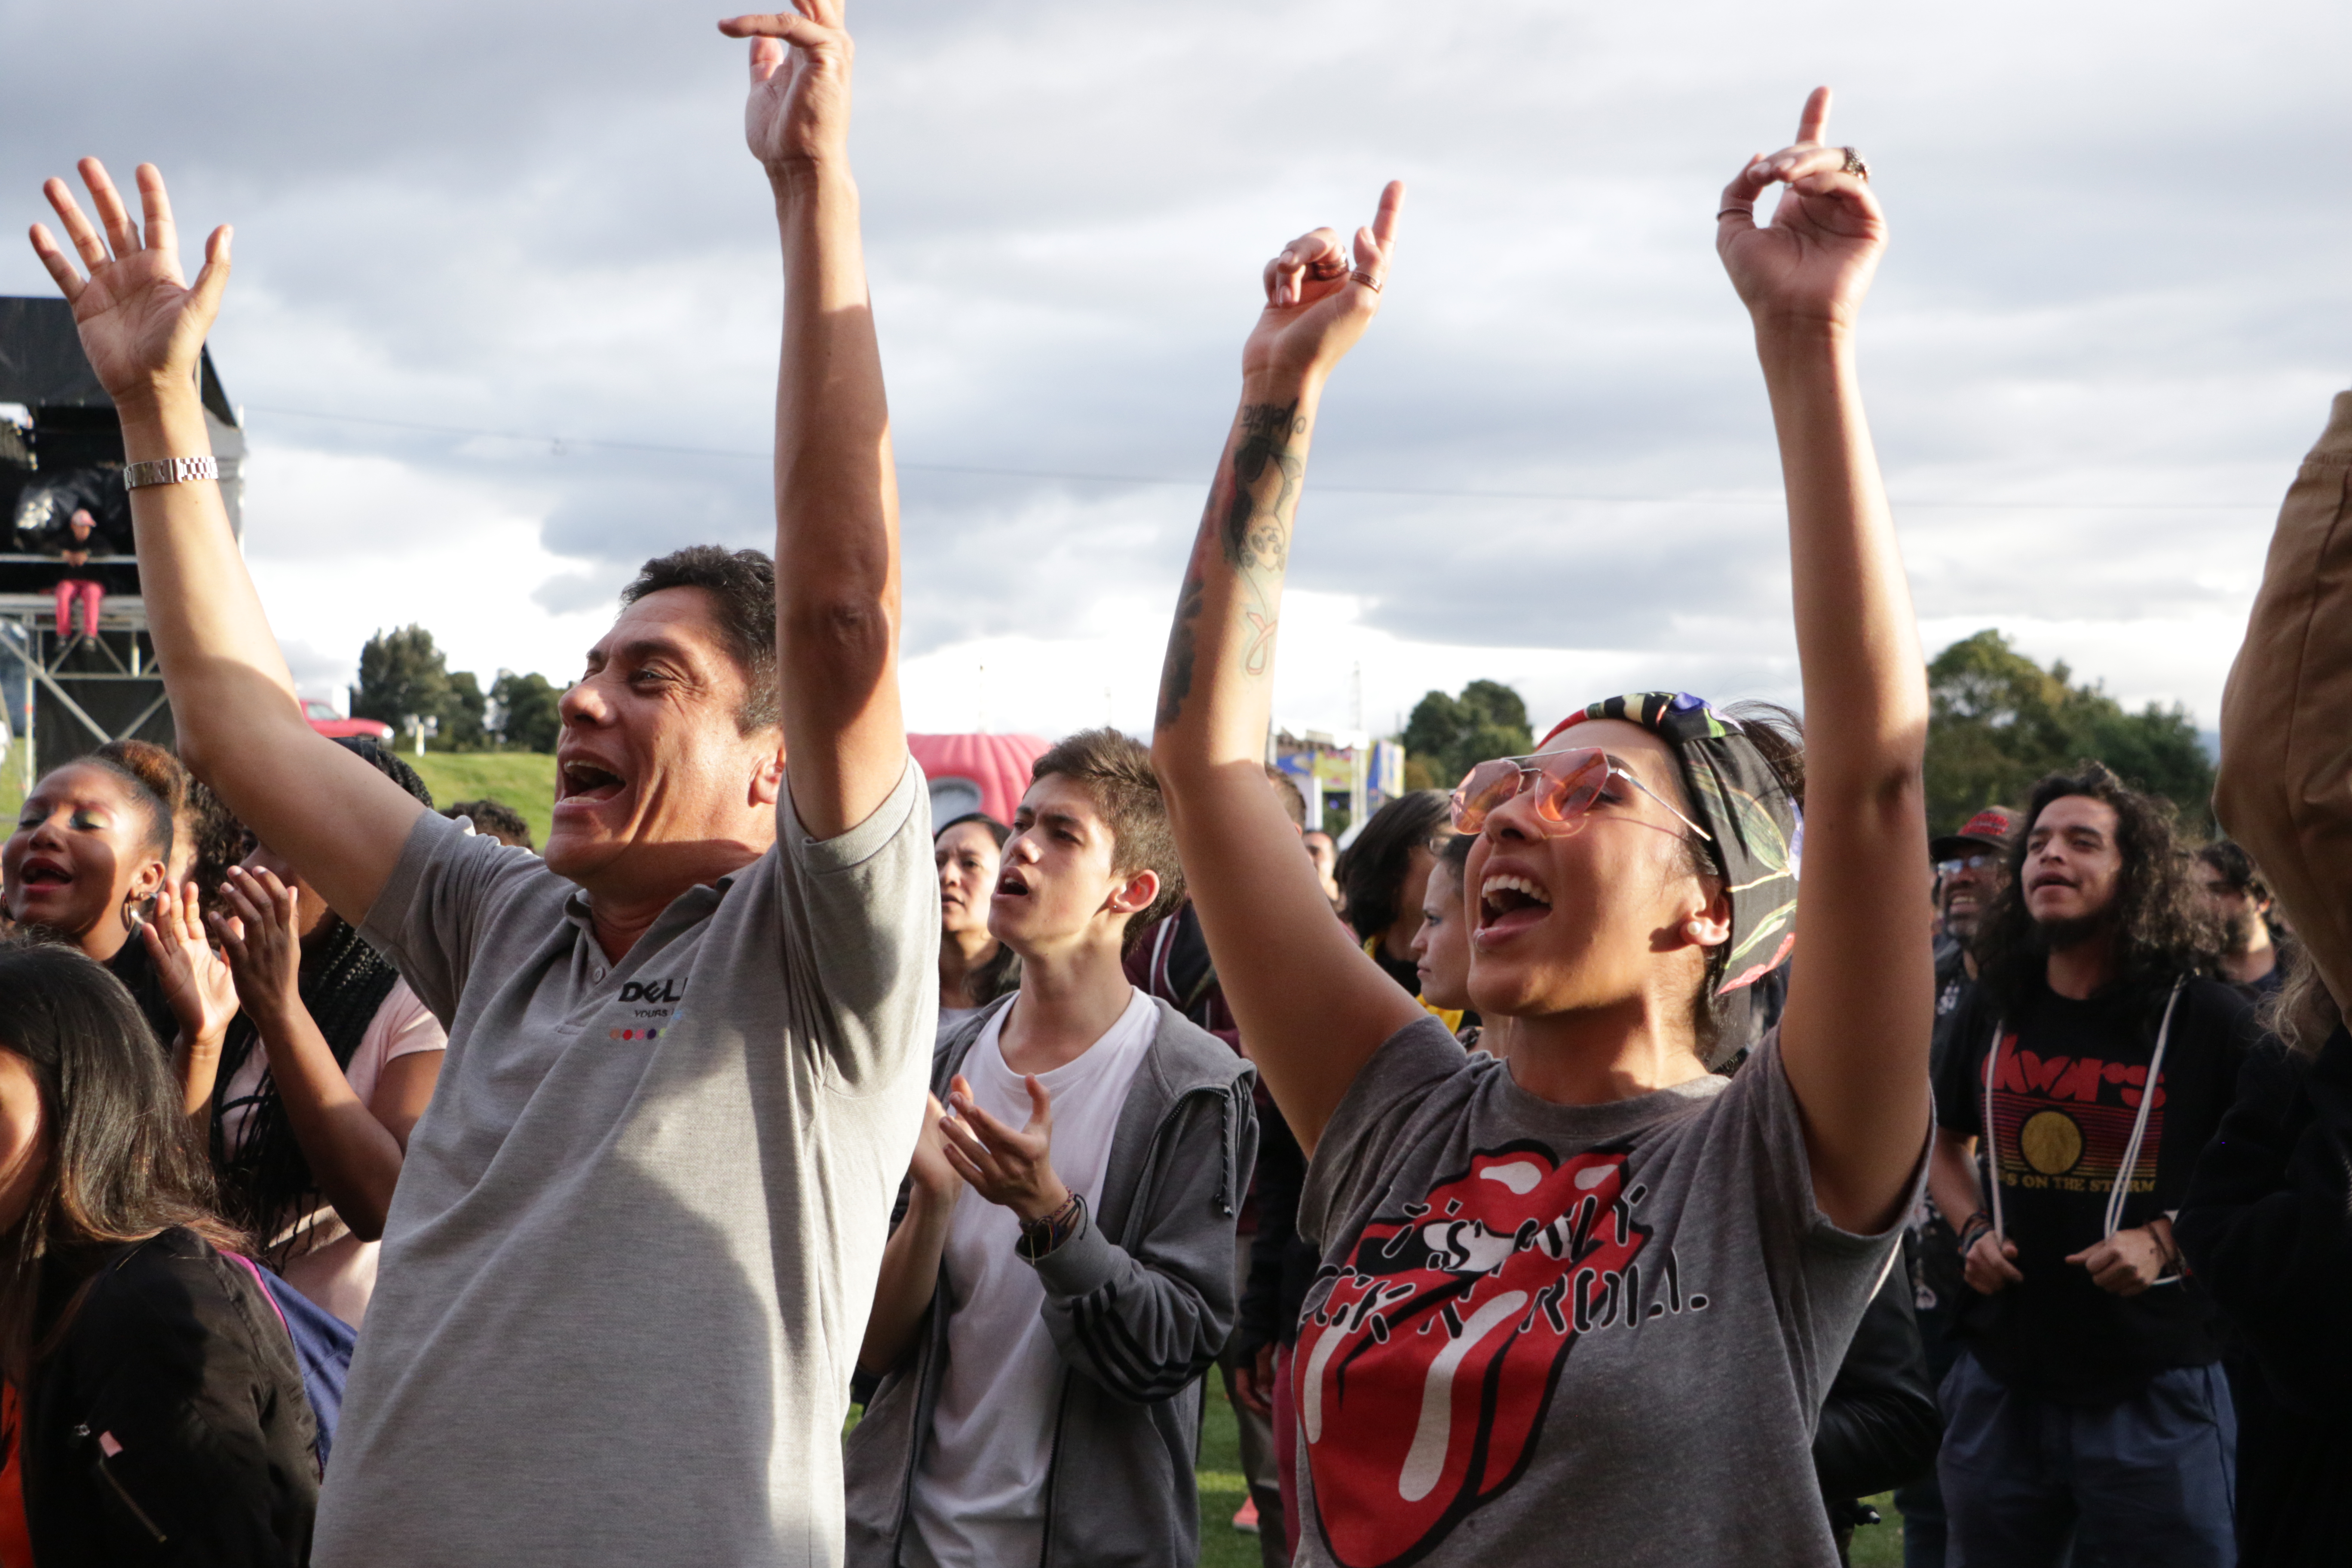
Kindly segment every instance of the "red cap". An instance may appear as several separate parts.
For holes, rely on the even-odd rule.
[[[2006,807],[1991,806],[1976,813],[1954,834],[1932,839],[1929,847],[1931,860],[1958,859],[1985,849],[2003,850],[2021,815]]]

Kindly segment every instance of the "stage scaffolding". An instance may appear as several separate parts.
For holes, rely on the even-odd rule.
[[[7,760],[11,784],[25,793],[41,773],[112,740],[135,738],[170,746],[175,732],[150,639],[143,602],[138,595],[108,595],[95,637],[82,634],[77,607],[74,633],[62,638],[56,634],[54,599],[49,594],[0,593],[0,663],[17,665],[6,685],[13,743]]]

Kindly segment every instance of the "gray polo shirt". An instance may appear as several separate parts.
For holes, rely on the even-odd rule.
[[[596,945],[582,892],[531,856],[423,814],[364,929],[450,1032],[436,1096],[407,1148],[319,1515],[315,1561],[335,1565],[836,1564],[842,1552],[841,1425],[890,1216],[919,1129],[934,1026],[939,910],[924,779],[912,761],[891,796],[865,822],[832,840],[810,841],[783,801],[776,847],[733,876],[682,894],[616,965]]]

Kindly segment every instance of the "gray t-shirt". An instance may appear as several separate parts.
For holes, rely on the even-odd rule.
[[[1556,1106],[1518,1089],[1501,1060],[1465,1051],[1435,1018],[1412,1023],[1387,1040],[1353,1083],[1312,1157],[1297,1221],[1317,1242],[1324,1267],[1306,1301],[1292,1371],[1299,1434],[1300,1565],[1510,1563],[1830,1564],[1837,1562],[1809,1452],[1819,1407],[1902,1229],[1866,1238],[1837,1229],[1815,1208],[1798,1110],[1771,1037],[1730,1082],[1712,1076],[1613,1104]]]
[[[617,964],[607,964],[579,890],[532,856],[424,814],[364,928],[450,1032],[434,1102],[411,1138],[319,1514],[315,1561],[326,1565],[832,1565],[842,1552],[841,1425],[897,1188],[919,1133],[937,998],[938,906],[924,779],[911,762],[893,795],[860,826],[816,843],[780,804],[778,845],[737,874],[680,895]]]

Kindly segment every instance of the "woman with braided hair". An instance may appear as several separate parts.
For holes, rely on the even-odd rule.
[[[227,957],[242,1010],[222,1049],[211,1136],[226,1208],[256,1237],[260,1257],[314,1304],[355,1327],[362,1319],[374,1282],[377,1246],[411,1130],[431,1098],[446,1046],[446,1034],[385,961],[268,846],[259,846],[229,873],[213,928]],[[430,794],[414,771],[371,740],[341,741],[430,807]]]

